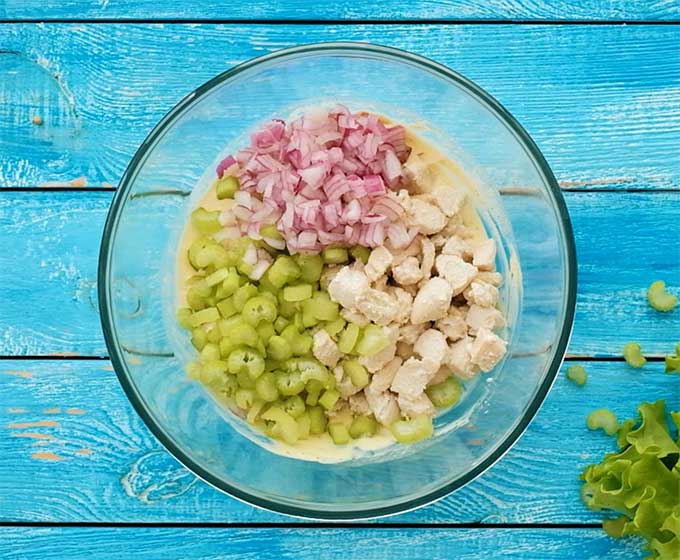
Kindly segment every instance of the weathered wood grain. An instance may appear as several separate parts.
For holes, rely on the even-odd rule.
[[[96,307],[96,267],[102,228],[112,195],[108,192],[86,193],[37,191],[0,193],[0,238],[3,242],[0,254],[0,355],[52,355],[57,354],[106,355]],[[569,352],[576,355],[619,356],[624,342],[638,339],[646,352],[661,354],[674,341],[680,331],[680,312],[661,314],[650,309],[646,302],[645,289],[655,279],[664,279],[677,290],[680,280],[680,256],[674,249],[680,245],[680,230],[674,224],[680,211],[680,193],[575,193],[566,194],[576,238],[579,267],[577,310],[574,332]],[[631,233],[628,224],[634,224],[635,234]]]
[[[491,554],[494,559],[516,559],[565,560],[575,558],[586,560],[629,560],[643,556],[637,540],[615,541],[597,529],[328,529],[110,528],[58,528],[13,528],[3,530],[4,538],[0,544],[0,553],[17,560],[88,559],[97,560],[114,558],[157,559],[161,550],[164,558],[180,558],[184,560],[280,560],[293,559],[298,560],[339,558],[380,560],[405,559],[447,560],[454,557],[461,560],[474,560]]]
[[[680,159],[673,157],[680,145],[680,26],[402,25],[157,25],[15,24],[0,28],[0,186],[32,186],[62,184],[115,185],[138,145],[162,116],[188,92],[213,76],[251,57],[296,44],[333,40],[367,41],[398,47],[433,58],[470,77],[499,99],[522,123],[539,144],[564,187],[635,189],[680,188]],[[600,5],[614,13],[640,8],[678,11],[676,3],[588,2],[581,6]],[[71,2],[50,4],[46,9],[70,11],[89,4],[98,12],[129,9],[133,2]],[[171,5],[184,10],[186,3],[153,4],[153,8],[134,2],[148,17],[159,15]],[[43,10],[43,2],[14,2],[7,11]],[[494,3],[514,10],[513,6],[527,5],[526,11],[547,9],[547,3],[510,2]],[[554,13],[578,15],[579,6],[559,2]],[[192,4],[220,16],[219,1]],[[430,2],[436,12],[462,3]],[[400,3],[404,10],[417,10],[419,4]],[[249,15],[256,16],[259,6],[248,4]],[[43,125],[32,125],[32,116],[41,116]],[[416,84],[404,95],[418,95]],[[472,11],[487,3],[475,2]],[[366,9],[378,10],[379,2]],[[281,4],[287,10],[294,2]]]
[[[662,20],[680,17],[680,7],[673,1],[632,2],[621,0],[609,0],[604,2],[596,0],[523,2],[519,0],[420,0],[413,2],[386,1],[370,4],[348,1],[321,3],[311,1],[281,0],[274,2],[213,0],[194,2],[188,0],[155,2],[151,0],[52,0],[6,0],[5,12],[0,9],[0,17],[15,20],[37,18],[41,20],[58,19],[117,19],[123,21],[127,19],[191,19],[208,20],[213,19],[246,20],[252,19],[319,20],[385,19],[394,20],[404,19],[415,20],[423,19],[540,20]]]
[[[2,360],[0,366],[0,454],[3,458],[0,474],[0,522],[286,522],[287,518],[243,505],[194,478],[162,449],[127,401],[108,362],[87,360],[23,361]],[[661,363],[648,364],[643,370],[634,370],[621,363],[590,363],[588,384],[580,388],[564,378],[564,367],[541,410],[515,447],[496,465],[467,487],[429,507],[388,519],[393,522],[440,523],[596,523],[600,518],[579,504],[577,476],[586,464],[596,461],[613,446],[610,437],[587,431],[584,420],[590,410],[608,406],[622,419],[634,415],[637,402],[665,398],[672,409],[680,409],[680,377],[664,374]]]

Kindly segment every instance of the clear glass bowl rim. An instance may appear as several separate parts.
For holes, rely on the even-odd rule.
[[[165,448],[184,466],[210,485],[245,503],[271,511],[297,517],[324,520],[351,520],[382,517],[405,512],[434,502],[467,484],[496,463],[515,443],[534,417],[548,393],[560,368],[571,334],[574,318],[576,295],[576,253],[572,227],[564,198],[552,171],[538,147],[518,121],[493,97],[472,81],[445,66],[427,58],[397,48],[365,43],[349,42],[322,42],[282,49],[241,63],[207,81],[185,97],[162,118],[141,144],[122,176],[107,216],[101,242],[98,266],[98,299],[104,338],[114,370],[129,400],[146,425]],[[546,376],[516,427],[496,448],[493,453],[472,470],[425,495],[387,506],[336,512],[296,507],[259,497],[225,482],[201,467],[177,445],[147,409],[132,380],[129,376],[118,344],[109,303],[110,299],[109,265],[113,240],[120,214],[141,164],[158,139],[191,104],[216,87],[246,70],[267,62],[309,54],[326,52],[366,54],[380,58],[396,59],[434,73],[465,89],[491,110],[517,137],[537,165],[547,182],[558,213],[566,251],[566,272],[567,288],[565,316],[555,353]]]

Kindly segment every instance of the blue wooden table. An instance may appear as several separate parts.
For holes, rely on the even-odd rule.
[[[351,558],[640,558],[637,541],[612,541],[601,532],[599,518],[579,503],[577,473],[612,448],[607,437],[586,431],[583,420],[590,409],[605,406],[626,418],[640,401],[665,398],[678,410],[680,395],[679,377],[664,375],[661,360],[680,334],[680,310],[661,316],[647,307],[644,294],[649,282],[660,278],[680,287],[680,23],[680,2],[469,0],[387,0],[377,3],[246,0],[0,0],[0,475],[0,558],[33,558]],[[567,360],[586,364],[591,379],[582,389],[559,377],[544,406],[517,445],[484,476],[434,505],[379,522],[336,526],[299,522],[241,504],[196,480],[163,450],[128,404],[107,358],[96,303],[96,264],[103,223],[117,183],[135,149],[157,121],[184,95],[212,76],[248,58],[295,44],[337,39],[375,42],[407,49],[450,66],[483,86],[514,114],[539,144],[564,190],[575,231],[580,269],[576,323]],[[651,361],[642,372],[628,369],[619,354],[628,340],[638,340]]]

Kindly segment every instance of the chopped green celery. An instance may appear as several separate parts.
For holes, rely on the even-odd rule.
[[[280,334],[289,324],[290,322],[285,318],[281,316],[279,316],[274,322],[274,328],[276,332]]]
[[[312,305],[312,300],[310,299],[300,303],[302,310],[300,314],[302,327],[305,329],[310,328],[316,325],[319,321],[315,316],[313,312]]]
[[[220,338],[219,344],[220,354],[222,358],[228,358],[229,354],[235,349],[237,345],[232,342],[230,338],[226,337]]]
[[[572,365],[567,368],[566,375],[569,380],[578,385],[584,385],[587,381],[587,373],[584,367],[580,365]]]
[[[352,438],[357,439],[363,436],[374,436],[377,430],[377,423],[373,416],[358,416],[353,419],[349,429],[349,434]]]
[[[324,392],[318,400],[318,402],[324,409],[329,410],[335,405],[338,400],[340,396],[339,392],[333,389],[329,389]]]
[[[308,355],[311,351],[313,343],[313,337],[305,334],[301,334],[296,337],[290,342],[292,351],[295,356],[303,356]]]
[[[214,307],[210,307],[193,313],[190,320],[192,326],[195,327],[199,326],[203,324],[216,321],[220,319],[220,315],[218,309]]]
[[[221,378],[218,388],[219,394],[232,399],[239,388],[237,379],[233,376],[226,375]]]
[[[205,278],[205,283],[209,286],[214,286],[222,282],[229,277],[231,268],[225,267],[224,268],[220,268]]]
[[[306,328],[304,324],[301,311],[297,311],[294,317],[293,318],[293,323],[299,332],[303,332]]]
[[[195,328],[192,330],[191,341],[193,346],[200,352],[208,341],[207,338],[207,331],[203,328]]]
[[[223,280],[221,285],[218,288],[216,293],[221,297],[225,297],[233,295],[239,287],[241,278],[237,270],[233,267],[229,267],[227,276]]]
[[[297,419],[301,415],[305,412],[306,407],[304,402],[299,395],[294,395],[284,399],[283,399],[279,405],[284,411],[292,417]]]
[[[269,279],[267,274],[265,273],[258,282],[259,291],[264,294],[269,293],[275,295],[279,293],[279,288],[273,285]]]
[[[201,364],[199,360],[195,360],[188,363],[186,367],[186,371],[187,375],[190,379],[196,380],[200,380],[200,376],[201,374],[202,368]]]
[[[259,338],[256,330],[250,325],[237,316],[221,321],[218,325],[223,336],[227,338],[235,345],[244,345],[252,347],[258,347]],[[236,321],[226,324],[233,319],[237,319]]]
[[[331,388],[331,380],[332,376],[326,367],[312,357],[301,357],[287,360],[284,365],[287,372],[300,372],[303,382],[306,384],[312,381],[318,382],[325,388]]]
[[[339,264],[344,263],[348,261],[348,253],[346,248],[340,247],[328,247],[322,251],[322,258],[325,263],[330,264]]]
[[[286,284],[300,277],[302,272],[291,256],[283,255],[277,258],[267,271],[267,275],[271,284],[278,288],[282,288]]]
[[[609,435],[615,434],[618,430],[619,426],[618,421],[615,415],[611,410],[605,409],[597,409],[589,414],[586,421],[587,427],[591,430],[601,429]]]
[[[360,334],[360,327],[353,323],[349,323],[340,335],[338,343],[338,347],[341,352],[345,354],[351,353],[354,349]]]
[[[432,419],[426,415],[420,415],[408,420],[400,420],[393,423],[390,427],[392,434],[399,443],[406,444],[411,444],[430,437],[433,433],[433,428]]]
[[[236,391],[234,398],[236,405],[240,408],[244,410],[248,410],[254,403],[256,398],[255,391],[251,389],[241,388]]]
[[[200,381],[206,385],[211,385],[220,381],[224,376],[226,369],[226,363],[220,360],[209,360],[207,361],[202,361],[201,366]]]
[[[277,295],[271,292],[265,291],[260,291],[260,296],[265,298],[266,299],[267,299],[277,307],[278,307],[279,301]]]
[[[238,312],[242,312],[248,300],[258,295],[257,287],[250,283],[247,283],[237,289],[233,296],[234,305]]]
[[[371,356],[383,350],[389,343],[389,341],[382,327],[373,324],[369,324],[364,329],[362,335],[356,345],[355,350],[359,355],[366,356]]]
[[[337,303],[331,301],[331,300],[327,293],[321,292],[316,292],[311,300],[305,303],[309,308],[311,313],[316,319],[324,321],[331,321],[336,320],[339,316],[339,307]]]
[[[222,227],[219,220],[220,212],[218,211],[209,211],[201,207],[199,207],[191,213],[191,223],[200,233],[207,234],[217,233]]]
[[[426,389],[426,393],[435,407],[440,408],[448,408],[458,403],[462,395],[462,389],[460,384],[457,379],[453,377],[449,377],[448,379],[438,384],[431,386]]]
[[[239,386],[243,388],[254,389],[255,387],[255,379],[253,379],[245,369],[240,371],[236,374],[236,378]]]
[[[341,317],[339,317],[333,321],[329,322],[324,325],[324,329],[331,337],[335,338],[342,330],[346,326],[346,321]]]
[[[275,437],[279,438],[290,444],[296,443],[299,437],[299,432],[297,422],[288,414],[278,407],[272,406],[260,416],[265,421],[273,422],[272,433]]]
[[[306,390],[307,394],[305,399],[305,403],[310,406],[315,406],[318,402],[319,397],[322,389],[310,389],[308,386]]]
[[[279,312],[280,316],[290,320],[294,317],[297,312],[297,304],[290,302],[282,301],[283,299],[282,294],[279,303]]]
[[[655,281],[648,287],[648,302],[655,310],[664,312],[671,311],[678,304],[678,297],[666,291],[665,281]]]
[[[267,224],[269,225],[264,225],[260,228],[259,232],[262,237],[271,239],[280,240],[284,239],[283,237],[274,224]]]
[[[220,355],[220,351],[218,345],[213,343],[207,343],[203,348],[200,353],[201,359],[205,361],[215,360],[219,360],[221,356]]]
[[[218,345],[221,339],[221,334],[219,329],[215,326],[214,326],[209,330],[207,332],[207,339],[209,343],[212,343]]]
[[[212,296],[211,296],[207,298],[206,299],[206,305],[209,307],[216,307],[216,304],[218,300],[216,297]]]
[[[645,365],[646,361],[645,357],[642,355],[641,348],[639,344],[634,342],[629,342],[624,346],[623,351],[623,355],[625,360],[629,366],[636,368],[641,368]]]
[[[293,285],[287,286],[283,288],[283,297],[284,301],[291,302],[297,302],[306,300],[311,298],[313,290],[311,284],[297,284]]]
[[[323,408],[319,406],[313,406],[307,409],[310,419],[310,430],[311,434],[316,435],[320,435],[326,431],[327,419],[326,415]]]
[[[370,255],[370,249],[366,247],[357,245],[351,248],[349,252],[352,257],[356,260],[360,261],[364,264],[366,264]]]
[[[267,402],[273,402],[277,400],[279,396],[279,392],[277,387],[275,374],[271,371],[267,371],[257,378],[255,385],[255,391],[260,398]]]
[[[196,252],[194,261],[192,263],[197,268],[205,268],[211,265],[218,269],[232,264],[232,258],[223,246],[215,242],[210,242],[202,247]]]
[[[342,362],[343,371],[350,379],[353,385],[358,388],[363,388],[369,384],[370,379],[367,371],[357,360],[346,360]]]
[[[203,289],[201,286],[193,285],[187,289],[186,296],[187,303],[191,309],[195,311],[202,310],[208,305],[206,300],[209,295],[203,295]]]
[[[292,351],[291,346],[288,340],[282,336],[278,335],[273,335],[269,340],[267,344],[267,356],[275,360],[280,361],[286,360],[292,356]]]
[[[680,373],[680,356],[676,355],[666,355],[665,358],[665,373]]]
[[[282,330],[281,335],[284,338],[290,343],[296,338],[300,335],[300,333],[297,328],[294,324],[289,324]]]
[[[216,183],[215,187],[217,199],[221,200],[233,198],[235,193],[239,190],[240,186],[239,178],[230,175],[229,176],[225,176]]]
[[[247,414],[246,419],[252,426],[257,422],[259,416],[266,404],[263,400],[256,398],[252,405],[249,409]]]
[[[243,346],[237,348],[230,353],[227,361],[228,365],[229,373],[236,374],[245,370],[252,379],[258,378],[264,371],[265,367],[264,358],[253,349]]]
[[[305,387],[305,382],[300,371],[294,371],[292,372],[276,372],[276,380],[277,388],[282,395],[289,396],[297,395],[303,391]]]
[[[222,300],[217,303],[216,306],[222,318],[226,319],[235,315],[237,311],[234,305],[232,297],[227,298]]]
[[[304,282],[311,283],[318,282],[321,276],[323,269],[323,261],[320,255],[313,255],[297,254],[294,258],[301,271],[300,279]]]
[[[310,435],[311,429],[311,420],[309,415],[306,411],[296,419],[297,424],[298,428],[299,439],[308,439]]]
[[[261,323],[256,329],[258,335],[260,340],[264,343],[268,342],[271,337],[276,335],[274,327],[272,323]]]
[[[187,307],[179,308],[176,313],[176,318],[179,325],[183,328],[189,330],[192,328],[191,319],[192,313],[192,309]]]
[[[193,241],[190,246],[187,252],[187,257],[191,265],[194,269],[198,269],[203,268],[203,266],[207,266],[208,263],[200,266],[198,260],[198,256],[203,250],[206,246],[211,244],[215,244],[214,240],[206,237],[200,237]]]
[[[333,441],[337,445],[343,445],[348,443],[351,441],[351,437],[347,428],[347,427],[340,423],[332,422],[327,425],[329,435]]]
[[[242,308],[242,315],[246,322],[253,326],[257,326],[260,322],[264,322],[270,324],[277,318],[277,309],[276,304],[272,302],[270,298],[260,295],[247,299]],[[245,286],[238,289],[243,290]],[[236,295],[233,297],[236,299]]]

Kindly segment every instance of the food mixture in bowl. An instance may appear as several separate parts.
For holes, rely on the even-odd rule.
[[[188,330],[198,355],[187,367],[189,377],[200,382],[230,410],[285,446],[327,445],[414,443],[433,434],[433,417],[458,403],[468,382],[476,376],[493,370],[506,353],[506,341],[497,334],[506,324],[499,306],[499,288],[505,279],[495,270],[496,244],[483,227],[457,165],[403,126],[370,112],[352,113],[344,106],[311,109],[289,122],[273,120],[252,135],[250,145],[219,162],[213,184],[192,215],[181,242],[178,263],[180,306],[177,321]]]

